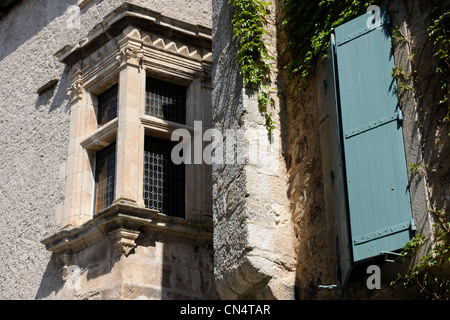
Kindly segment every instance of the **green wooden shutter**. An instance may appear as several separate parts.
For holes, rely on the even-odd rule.
[[[345,250],[349,250],[350,264],[365,260],[387,252],[391,252],[401,249],[411,239],[414,226],[411,209],[403,136],[401,124],[402,117],[396,93],[396,81],[392,75],[394,61],[386,7],[382,7],[376,27],[370,24],[374,15],[370,12],[336,28],[332,42],[333,54],[328,58],[336,63],[332,64],[332,77],[336,82],[336,111],[330,103],[330,119],[336,123],[331,135],[333,149],[340,154],[334,157],[335,188],[337,190],[338,232],[340,239],[341,269],[348,268],[342,258],[346,255]],[[349,274],[343,275],[344,283]],[[338,180],[341,173],[343,181]]]

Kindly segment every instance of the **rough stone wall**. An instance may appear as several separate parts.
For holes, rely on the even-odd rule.
[[[58,230],[57,217],[61,212],[61,204],[63,200],[65,162],[68,148],[69,113],[66,92],[69,84],[64,66],[58,62],[54,54],[66,45],[72,45],[83,38],[107,14],[125,1],[121,0],[93,1],[81,9],[81,30],[68,28],[67,24],[72,15],[68,7],[83,1],[71,0],[58,1],[46,0],[29,1],[25,0],[11,10],[8,15],[0,20],[0,165],[0,237],[5,246],[0,252],[0,299],[38,299],[48,297],[61,278],[57,265],[40,242],[45,236]],[[183,21],[207,26],[211,26],[211,2],[200,0],[178,1],[134,0],[129,2],[142,6]],[[47,89],[38,94],[37,90],[53,80],[58,80]]]
[[[225,146],[232,137],[225,131],[241,129],[245,146],[236,141],[231,145],[236,148],[232,153],[236,155],[235,163],[213,164],[213,175],[215,274],[217,289],[221,298],[232,299],[294,299],[295,259],[293,249],[293,233],[286,194],[287,190],[286,170],[281,155],[281,142],[279,126],[273,133],[271,148],[264,161],[250,161],[250,157],[255,156],[250,150],[250,146],[257,146],[256,152],[263,151],[260,147],[269,141],[267,131],[264,126],[264,117],[259,113],[255,93],[243,88],[243,80],[240,76],[236,56],[239,43],[233,36],[232,27],[233,7],[225,0],[213,1],[213,120],[216,129],[223,133]],[[270,27],[267,39],[271,56],[276,56],[275,6],[271,6]],[[278,97],[274,96],[274,120],[279,122],[279,105]],[[272,70],[273,86],[277,75],[277,67],[274,63]],[[246,156],[245,162],[237,162],[240,156]],[[230,149],[225,148],[227,157]]]
[[[289,186],[288,193],[296,240],[296,254],[298,263],[296,270],[296,297],[300,299],[321,299],[327,296],[325,292],[319,290],[318,285],[323,284],[335,283],[334,272],[335,260],[329,249],[333,244],[334,222],[333,214],[327,214],[331,209],[334,214],[332,185],[325,186],[323,179],[326,175],[323,161],[328,159],[321,154],[330,147],[323,138],[324,133],[328,139],[329,132],[322,129],[327,123],[327,107],[326,94],[322,81],[326,79],[325,66],[321,61],[314,73],[306,79],[291,76],[286,68],[280,72],[280,93],[284,98],[282,102],[281,124],[283,132],[283,150],[289,177]],[[288,52],[280,55],[280,66],[287,65],[291,58]],[[286,38],[281,34],[278,49],[281,53],[286,45]],[[282,29],[283,14],[279,11],[278,22],[278,29]]]
[[[416,164],[421,164],[421,168],[413,174],[419,178],[426,178],[431,211],[447,211],[447,222],[448,220],[448,205],[450,197],[450,164],[448,160],[450,156],[449,143],[450,145],[448,120],[443,121],[448,112],[449,103],[438,104],[442,98],[445,91],[439,89],[438,77],[436,71],[437,63],[433,55],[436,49],[429,39],[428,28],[430,24],[429,14],[430,6],[430,1],[410,1],[405,7],[403,12],[405,29],[402,35],[406,37],[406,41],[399,42],[397,47],[402,47],[412,55],[403,58],[406,70],[412,72],[415,68],[418,72],[412,82],[413,89],[403,95],[408,99],[404,106],[414,115],[415,128],[421,140],[421,147],[419,151],[422,157],[423,161],[419,158]],[[442,7],[448,6],[449,1],[442,1]],[[446,74],[446,81],[448,86],[450,75]]]
[[[297,241],[296,250],[298,263],[297,267],[296,294],[299,299],[339,299],[406,298],[408,293],[398,288],[392,289],[388,285],[398,272],[407,270],[412,264],[385,263],[382,259],[372,260],[353,269],[350,289],[341,291],[337,290],[319,289],[319,285],[339,284],[339,279],[336,269],[338,261],[336,255],[336,234],[333,184],[329,175],[331,167],[327,94],[322,81],[326,79],[325,63],[322,59],[317,65],[313,74],[305,79],[293,78],[285,71],[281,72],[282,94],[284,98],[282,106],[282,120],[285,144],[283,148],[289,175],[289,199]],[[431,163],[437,174],[431,179],[436,195],[434,202],[442,204],[448,191],[448,173],[443,162],[446,152],[444,147],[448,141],[443,138],[447,131],[441,129],[439,125],[428,124],[429,136],[436,134],[435,143],[428,144],[425,152],[421,151],[422,138],[420,124],[416,119],[421,116],[420,109],[427,110],[426,105],[433,101],[433,96],[426,93],[432,73],[430,69],[430,49],[427,37],[427,8],[418,2],[389,1],[389,11],[392,26],[397,26],[412,39],[413,46],[394,45],[395,63],[406,70],[410,69],[409,58],[411,52],[429,52],[420,58],[419,75],[427,75],[414,85],[423,93],[419,98],[407,92],[402,98],[404,120],[403,125],[407,165],[409,170],[411,164],[421,162],[424,155],[427,163]],[[427,211],[427,194],[423,175],[409,173],[412,208],[418,231],[422,234],[429,234],[431,225],[430,217]],[[366,286],[367,276],[366,269],[369,264],[379,264],[381,268],[382,290],[368,290]],[[281,35],[279,46],[280,53],[284,48],[286,39]],[[282,55],[281,65],[286,65],[290,58],[288,55]],[[282,13],[277,24],[281,30]]]
[[[288,75],[283,75],[284,81],[283,94],[285,98],[285,111],[281,121],[284,132],[284,150],[289,176],[289,188],[288,193],[290,201],[290,205],[297,243],[296,248],[297,260],[296,295],[302,299],[318,299],[318,284],[329,283],[330,279],[329,269],[330,261],[328,256],[327,221],[325,205],[322,170],[321,144],[319,128],[323,119],[319,114],[319,98],[316,86],[320,81],[322,74],[310,78],[308,82],[287,80]],[[301,85],[301,91],[297,90]]]

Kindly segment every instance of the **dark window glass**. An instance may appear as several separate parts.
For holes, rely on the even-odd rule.
[[[115,143],[97,152],[96,161],[95,184],[96,188],[95,208],[95,212],[98,212],[110,206],[114,200],[115,178],[116,156],[116,148]]]
[[[98,96],[98,115],[97,120],[99,125],[103,125],[117,117],[118,99],[118,85],[116,84]]]
[[[186,88],[181,86],[148,77],[147,76],[146,85],[146,114],[158,117],[170,121],[185,124],[186,120]]]
[[[158,210],[166,215],[185,218],[185,164],[176,165],[171,161],[171,150],[178,142],[174,142],[150,137],[146,137],[144,153],[144,200],[147,208]]]

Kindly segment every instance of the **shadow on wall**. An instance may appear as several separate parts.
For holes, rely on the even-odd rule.
[[[111,237],[107,237],[71,255],[67,270],[65,282],[63,271],[58,262],[58,255],[52,254],[42,278],[35,299],[68,299],[73,300],[82,299],[93,300],[98,299],[102,300],[123,299],[185,300],[200,299],[204,300],[217,299],[213,271],[213,264],[212,241],[199,238],[187,238],[183,235],[172,234],[169,230],[157,231],[152,228],[142,227],[134,248],[126,256],[115,249],[116,240]]]
[[[213,116],[213,122],[216,128],[222,131],[231,127],[235,122],[239,122],[241,118],[237,119],[235,117],[241,117],[245,114],[246,110],[242,110],[242,101],[243,80],[239,73],[239,66],[235,52],[234,52],[238,45],[238,40],[232,36],[233,33],[232,24],[228,22],[227,27],[223,26],[213,26],[213,34],[218,27],[222,29],[221,31],[224,35],[214,42],[213,53],[213,61],[220,61],[220,63],[214,63],[212,67],[213,90],[212,94]],[[219,16],[215,18],[215,21],[231,21],[232,17],[230,14],[231,9],[221,9]],[[233,39],[230,45],[222,39]],[[225,28],[229,34],[225,36]],[[223,2],[228,6],[231,6],[227,2]],[[235,65],[235,68],[230,67]]]
[[[66,114],[69,111],[70,105],[68,102],[67,91],[70,85],[68,77],[68,73],[70,68],[66,66],[63,73],[59,79],[53,79],[48,82],[41,87],[37,91],[38,96],[36,100],[35,105],[36,110],[39,110],[45,107],[48,107],[48,114],[55,110],[65,105],[65,110]]]
[[[62,278],[60,269],[56,261],[56,258],[54,254],[52,254],[51,258],[50,258],[44,273],[42,279],[35,297],[36,300],[40,300],[49,298],[53,292],[58,292],[64,285]]]
[[[336,258],[332,255],[335,246],[330,239],[335,239],[330,226],[334,221],[330,221],[327,214],[322,171],[323,167],[322,156],[322,146],[324,142],[321,133],[325,117],[326,102],[325,97],[319,94],[324,92],[319,90],[324,78],[324,63],[317,62],[316,73],[307,78],[295,77],[285,68],[293,58],[288,52],[283,52],[287,42],[286,34],[282,32],[282,9],[277,16],[277,37],[280,41],[277,49],[280,63],[279,72],[276,80],[283,85],[279,91],[280,105],[280,124],[282,143],[282,151],[288,174],[288,195],[297,244],[297,265],[295,285],[295,299],[304,299],[309,300],[324,299],[324,292],[318,286],[325,283],[336,283],[332,280],[337,276],[334,271],[334,266],[330,266],[330,261]]]

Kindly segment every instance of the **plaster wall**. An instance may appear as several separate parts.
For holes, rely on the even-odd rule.
[[[48,235],[56,232],[62,219],[65,166],[68,148],[70,110],[67,95],[69,83],[67,72],[64,65],[58,62],[54,54],[66,45],[73,45],[79,41],[110,12],[126,1],[121,0],[95,1],[66,0],[62,1],[43,0],[33,1],[26,0],[21,2],[0,20],[0,192],[0,237],[5,246],[0,253],[0,299],[41,299],[54,297],[61,280],[60,269],[40,241]],[[211,27],[211,2],[201,0],[169,1],[138,0],[129,2],[186,22]],[[73,27],[75,13],[69,8],[80,4],[79,29]]]

